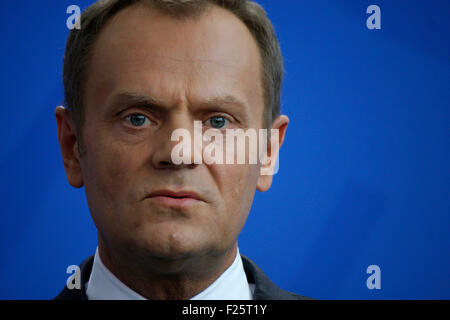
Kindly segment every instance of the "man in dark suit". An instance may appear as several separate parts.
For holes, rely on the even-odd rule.
[[[98,247],[95,254],[81,265],[81,289],[64,288],[57,299],[299,299],[303,297],[282,290],[272,283],[253,262],[239,253],[237,238],[246,221],[256,189],[263,192],[270,188],[273,175],[266,173],[272,170],[289,121],[287,117],[280,114],[280,92],[283,70],[281,52],[271,24],[261,7],[253,2],[244,0],[145,0],[125,1],[98,1],[81,15],[81,29],[72,29],[67,43],[63,75],[67,107],[56,108],[58,136],[68,181],[75,188],[85,187],[90,212],[98,231]],[[248,145],[238,144],[235,156],[233,144],[228,144],[230,132],[249,135],[271,129],[268,137],[258,135],[258,142],[250,140]],[[264,161],[252,162],[252,143],[259,145],[258,154]],[[237,160],[239,151],[243,151],[245,162]]]

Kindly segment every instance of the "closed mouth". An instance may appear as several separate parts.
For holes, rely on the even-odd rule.
[[[159,205],[167,206],[169,207],[186,208],[191,207],[197,205],[202,202],[205,202],[196,192],[188,190],[180,190],[176,191],[167,189],[165,190],[161,190],[155,191],[150,193],[146,198],[151,200]]]
[[[184,190],[179,191],[165,190],[160,190],[152,192],[147,196],[147,198],[160,197],[166,197],[176,199],[193,199],[203,201],[197,193],[192,191]]]

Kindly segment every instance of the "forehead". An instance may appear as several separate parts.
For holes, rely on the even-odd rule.
[[[211,6],[201,15],[179,19],[163,14],[142,4],[137,4],[124,9],[108,21],[95,43],[88,73],[85,99],[86,105],[94,103],[98,106],[104,104],[110,95],[120,91],[131,91],[149,94],[163,100],[184,99],[191,101],[210,99],[219,95],[226,96],[234,96],[248,104],[262,109],[263,99],[261,77],[261,61],[257,44],[247,27],[232,13],[216,6]]]

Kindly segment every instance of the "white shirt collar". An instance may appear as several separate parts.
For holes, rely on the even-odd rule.
[[[240,254],[238,248],[235,260],[227,270],[207,288],[195,296],[190,300],[252,300],[253,296],[251,288],[247,281]],[[86,284],[87,289],[86,294],[89,300],[145,300],[145,298],[128,287],[123,283],[113,274],[108,270],[101,260],[97,248],[94,258],[93,266],[89,280]]]

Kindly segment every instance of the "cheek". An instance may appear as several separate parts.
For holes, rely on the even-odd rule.
[[[259,170],[256,165],[217,165],[214,169],[216,176],[216,181],[220,190],[226,211],[226,215],[228,219],[233,219],[234,223],[243,226],[248,215],[254,197]]]
[[[120,192],[119,188],[124,187],[124,183],[127,178],[125,174],[130,168],[130,164],[126,160],[123,153],[117,151],[112,147],[106,148],[96,147],[95,151],[91,148],[91,152],[87,154],[88,161],[87,162],[87,172],[88,174],[87,181],[98,189],[104,196],[110,200]]]
[[[94,144],[92,141],[86,145],[86,153],[82,162],[85,190],[91,213],[97,226],[109,224],[110,221],[116,221],[121,219],[121,206],[125,205],[129,200],[130,190],[136,177],[135,173],[139,165],[139,158],[126,148],[107,139],[101,139],[99,134]]]

